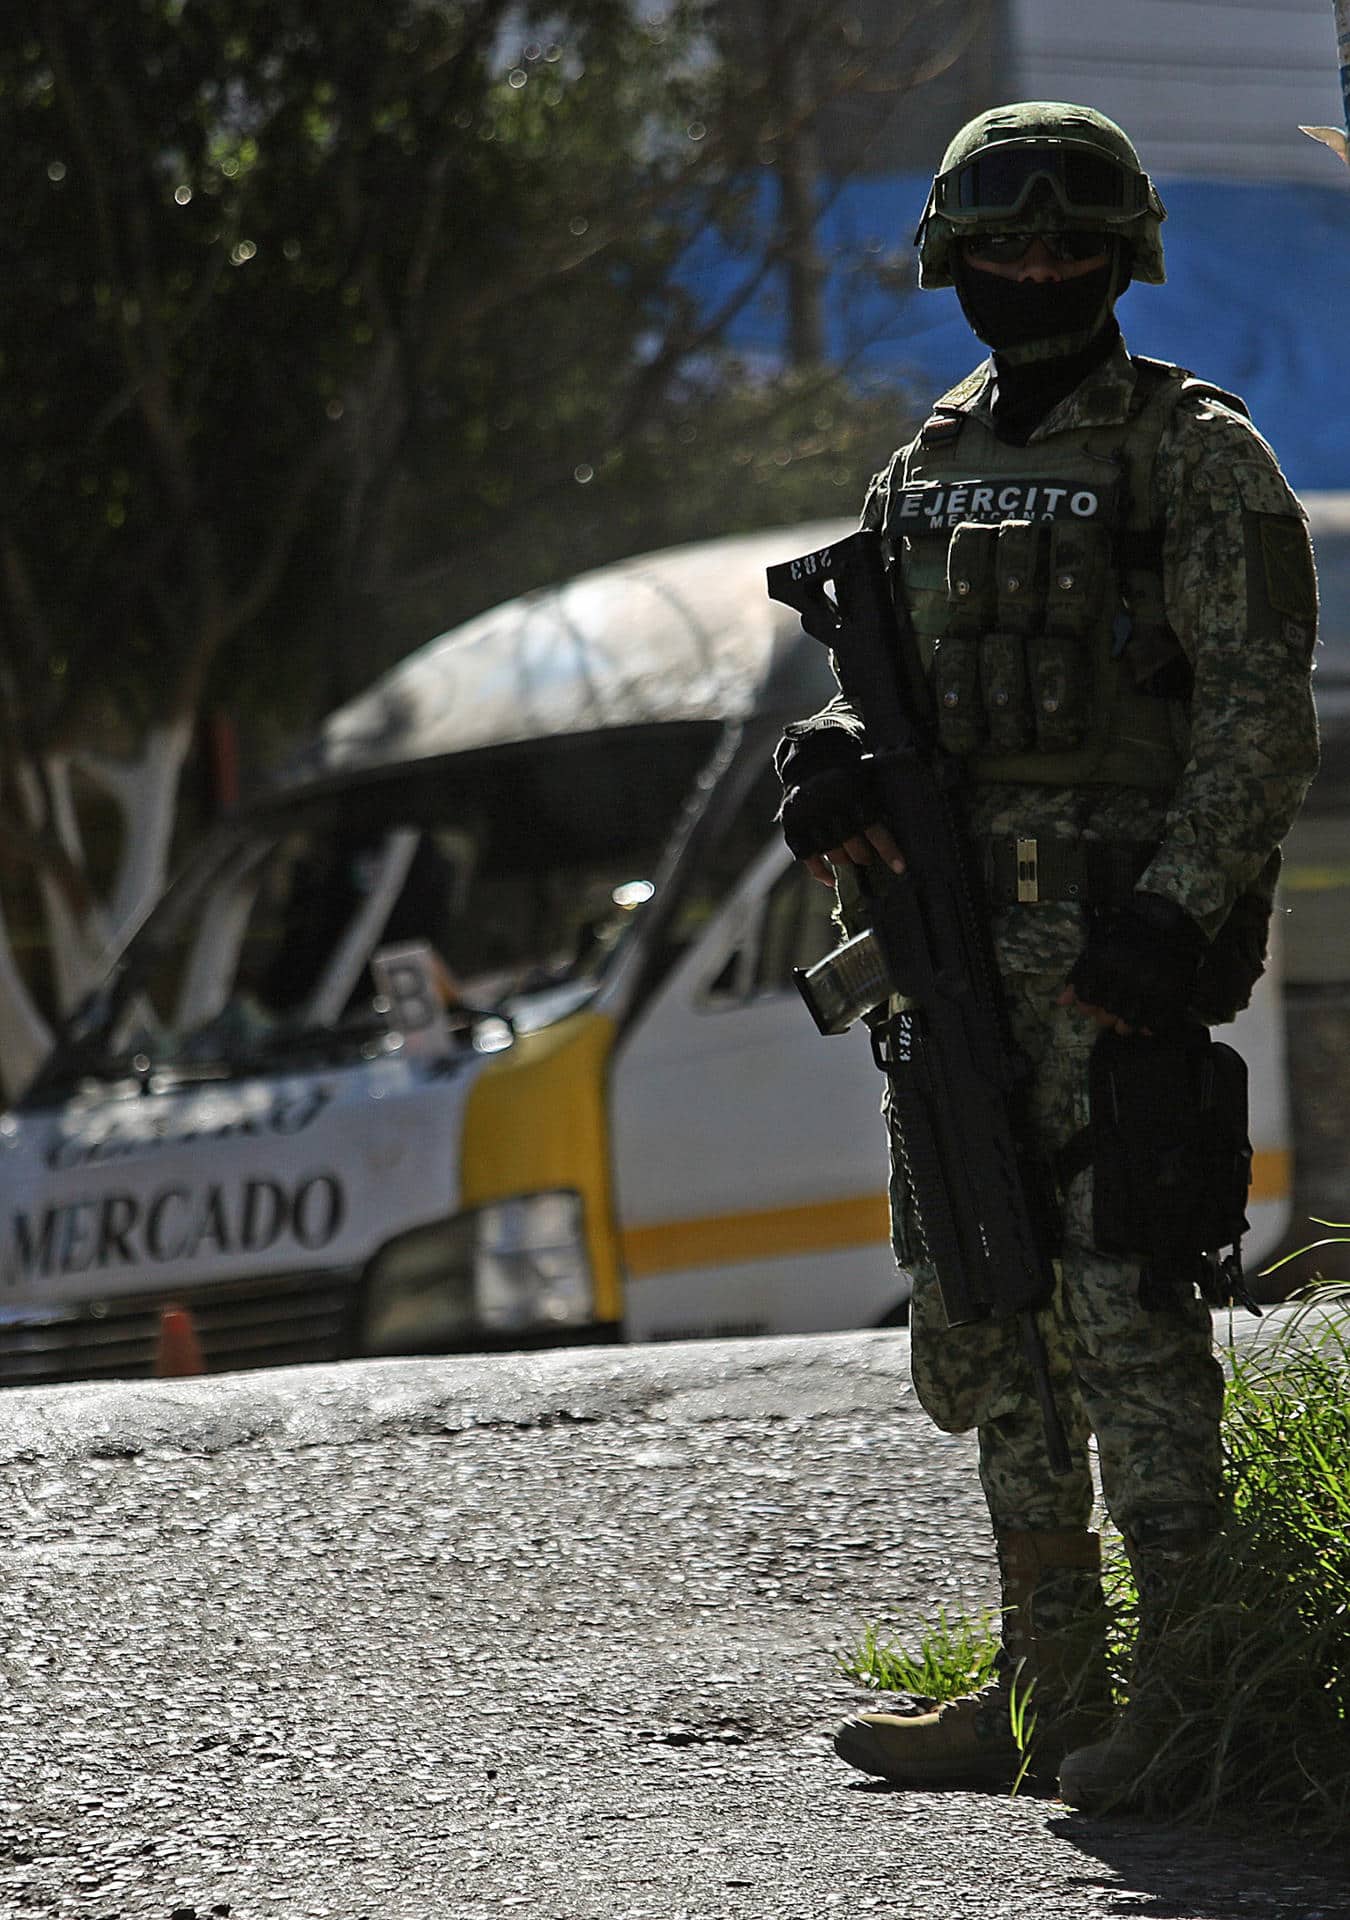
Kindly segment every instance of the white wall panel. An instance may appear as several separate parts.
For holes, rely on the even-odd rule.
[[[1298,124],[1343,122],[1331,0],[1101,0],[1010,0],[1012,58],[1005,97],[1069,99],[1097,106],[1127,126],[1151,172],[1214,179],[1306,180],[1333,186],[1346,178],[1330,153],[1298,132]]]

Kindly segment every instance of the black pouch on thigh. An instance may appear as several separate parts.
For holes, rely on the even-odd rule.
[[[1095,1044],[1089,1070],[1094,1242],[1099,1252],[1141,1261],[1140,1300],[1146,1308],[1161,1308],[1196,1286],[1211,1305],[1238,1302],[1253,1307],[1242,1276],[1240,1242],[1249,1225],[1245,1213],[1252,1159],[1247,1116],[1247,1069],[1241,1055],[1200,1028],[1165,1037],[1102,1035]]]

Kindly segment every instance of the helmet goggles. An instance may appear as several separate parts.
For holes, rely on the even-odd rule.
[[[1041,185],[1049,189],[1063,217],[1104,227],[1122,225],[1149,211],[1161,213],[1161,203],[1147,175],[1126,166],[1103,153],[1098,146],[1052,137],[994,143],[935,178],[928,210],[956,227],[974,228],[993,219],[1002,221],[1022,214]]]
[[[963,242],[970,251],[996,263],[1012,263],[1020,260],[1037,241],[1043,244],[1052,257],[1062,264],[1084,260],[1109,249],[1113,243],[1109,233],[1093,228],[1077,228],[1063,231],[1010,230],[1006,229],[970,235]]]

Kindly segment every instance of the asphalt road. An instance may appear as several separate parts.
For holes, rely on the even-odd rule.
[[[0,1399],[0,1480],[4,1483],[0,1915],[82,1920],[273,1920],[724,1920],[908,1920],[1350,1920],[1350,1863],[1266,1844],[1082,1817],[1049,1799],[899,1793],[868,1785],[832,1758],[828,1730],[861,1697],[833,1665],[866,1621],[904,1624],[995,1597],[971,1443],[935,1435],[912,1401],[903,1333],[498,1358],[378,1363],[139,1386],[12,1392]]]

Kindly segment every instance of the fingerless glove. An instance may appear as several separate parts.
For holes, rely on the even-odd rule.
[[[868,765],[861,761],[854,764],[832,766],[785,790],[777,816],[789,848],[798,860],[825,853],[865,829],[875,816]]]
[[[1094,917],[1085,948],[1068,976],[1080,1001],[1099,1007],[1132,1026],[1163,1034],[1185,1024],[1195,992],[1198,974],[1208,943],[1199,928],[1180,907],[1158,895],[1138,892],[1128,907],[1100,912]]]

